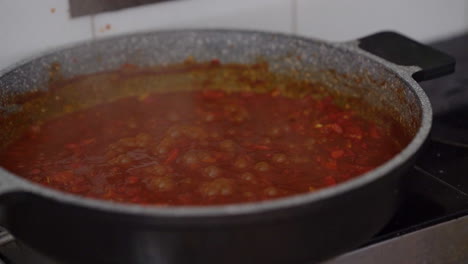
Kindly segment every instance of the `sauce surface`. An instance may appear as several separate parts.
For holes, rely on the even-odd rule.
[[[128,96],[53,118],[32,126],[0,154],[0,165],[29,180],[59,190],[84,196],[120,202],[159,205],[208,205],[251,202],[310,192],[345,181],[373,169],[391,158],[403,148],[388,128],[362,116],[351,108],[338,106],[332,96],[318,97],[307,95],[297,98],[285,95],[277,89],[260,93],[248,91],[226,91],[201,88],[196,90],[151,93],[140,96]]]

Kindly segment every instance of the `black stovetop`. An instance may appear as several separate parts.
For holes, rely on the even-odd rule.
[[[378,234],[360,248],[326,262],[326,264],[411,263],[468,263],[468,33],[457,37],[432,44],[433,46],[455,57],[457,65],[455,74],[438,79],[421,83],[431,102],[434,113],[433,125],[430,137],[415,165],[402,180],[405,196],[392,221]]]
[[[436,43],[432,46],[448,53],[456,58],[456,72],[452,75],[421,83],[431,102],[434,113],[433,127],[430,138],[415,166],[402,180],[406,195],[393,220],[376,236],[368,243],[373,243],[419,229],[464,215],[468,215],[468,66],[468,34],[454,38]]]
[[[364,259],[383,263],[381,258],[385,253],[379,252],[375,257],[365,255],[375,254],[375,250],[368,249],[390,241],[394,242],[391,247],[382,247],[382,250],[390,251],[395,248],[394,243],[412,243],[403,237],[427,230],[433,230],[435,226],[450,225],[460,228],[460,220],[457,224],[454,219],[461,217],[468,218],[468,53],[468,34],[454,38],[436,43],[433,46],[454,56],[457,62],[457,68],[455,74],[435,80],[422,83],[421,85],[430,98],[434,112],[434,119],[432,133],[427,145],[415,165],[403,179],[405,196],[394,218],[384,229],[360,249],[356,250],[359,254],[349,253],[342,258],[338,258],[326,263],[365,263]],[[55,263],[44,259],[23,246],[14,242],[0,244],[0,258],[4,258],[5,264],[48,264]],[[443,232],[447,233],[444,228]]]

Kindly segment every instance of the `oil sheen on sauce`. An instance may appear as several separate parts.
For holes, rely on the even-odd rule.
[[[59,115],[33,124],[0,154],[0,165],[28,180],[62,191],[93,198],[119,202],[158,205],[215,205],[258,201],[311,192],[349,180],[377,167],[401,151],[402,145],[387,126],[363,116],[352,108],[338,104],[333,95],[317,96],[313,93],[293,96],[269,82],[248,79],[249,89],[223,89],[223,83],[198,82],[194,89],[179,89],[132,94]],[[131,74],[119,78],[139,78],[140,82],[150,75],[140,69],[131,69]],[[230,73],[244,76],[242,66],[236,66]],[[229,67],[211,63],[209,67]]]

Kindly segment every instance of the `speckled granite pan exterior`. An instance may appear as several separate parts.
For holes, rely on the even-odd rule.
[[[414,159],[430,131],[432,114],[429,102],[423,91],[411,76],[422,69],[416,66],[399,66],[360,49],[358,40],[346,43],[332,43],[273,33],[219,30],[187,30],[139,33],[83,43],[45,54],[17,65],[0,74],[0,114],[5,116],[12,112],[21,110],[21,105],[12,104],[12,98],[17,94],[37,89],[46,89],[51,63],[60,63],[62,75],[66,77],[114,69],[124,63],[143,65],[156,65],[178,63],[191,56],[200,61],[218,58],[223,62],[251,63],[261,59],[268,61],[271,70],[310,80],[318,80],[343,93],[358,96],[377,107],[391,111],[414,135],[412,141],[400,154],[374,170],[347,182],[312,193],[256,203],[222,206],[188,207],[161,207],[124,204],[95,200],[64,193],[31,183],[0,168],[0,220],[16,238],[42,253],[67,263],[123,263],[127,264],[168,263],[299,263],[319,261],[353,248],[364,242],[381,229],[392,216],[399,197],[398,179]]]

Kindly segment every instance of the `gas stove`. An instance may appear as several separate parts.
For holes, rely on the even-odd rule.
[[[361,264],[376,263],[468,263],[468,74],[468,33],[454,38],[436,43],[433,46],[455,57],[457,62],[455,74],[436,80],[425,82],[421,85],[428,95],[432,104],[434,113],[433,127],[429,141],[415,165],[403,178],[403,187],[406,195],[392,221],[378,234],[362,247],[325,263],[332,264],[357,263]]]
[[[468,34],[436,43],[435,47],[455,57],[457,61],[457,69],[456,74],[421,84],[432,102],[434,113],[433,131],[427,145],[413,168],[403,178],[402,184],[405,196],[394,218],[382,231],[361,247],[324,263],[331,264],[357,263],[361,264],[380,263],[468,263],[468,73]],[[0,264],[60,264],[40,255],[16,240],[6,232],[0,230]]]

